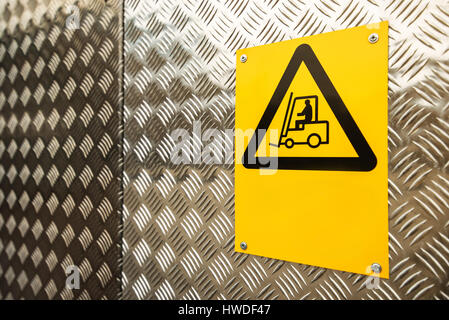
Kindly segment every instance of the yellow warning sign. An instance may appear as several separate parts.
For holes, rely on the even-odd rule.
[[[236,251],[362,274],[373,274],[388,279],[388,155],[387,151],[388,67],[388,22],[374,24],[256,47],[237,50],[235,171]]]

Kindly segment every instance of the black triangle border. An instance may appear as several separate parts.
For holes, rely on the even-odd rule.
[[[377,158],[358,127],[312,49],[308,44],[301,44],[296,49],[272,97],[248,145],[242,158],[242,163],[245,168],[252,169],[263,169],[310,170],[349,171],[371,171],[377,166]],[[257,150],[263,138],[302,62],[304,62],[313,78],[348,138],[359,157],[255,157],[255,154],[248,154],[248,147],[257,142],[255,150]],[[278,162],[276,167],[272,167],[273,160]]]

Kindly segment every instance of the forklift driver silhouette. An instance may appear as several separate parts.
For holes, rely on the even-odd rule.
[[[304,119],[298,120],[295,121],[295,127],[297,130],[301,130],[304,128],[304,124],[309,123],[312,121],[312,107],[308,98],[306,101],[305,99],[305,106],[302,112],[301,113],[297,113],[297,116],[304,116]]]

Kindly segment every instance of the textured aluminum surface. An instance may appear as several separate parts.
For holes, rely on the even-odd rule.
[[[449,1],[414,0],[410,1],[247,1],[185,1],[169,0],[159,1],[125,0],[125,177],[123,298],[154,299],[235,299],[239,298],[288,299],[447,299],[449,295],[449,167]],[[174,146],[168,135],[175,128],[192,129],[194,120],[202,120],[203,130],[210,128],[225,129],[234,127],[235,59],[236,49],[366,24],[388,19],[390,23],[389,125],[389,195],[391,279],[381,281],[378,289],[368,290],[363,276],[247,255],[234,253],[234,189],[233,165],[175,165],[170,162],[170,153]]]
[[[119,1],[85,0],[81,1],[47,0],[1,1],[0,8],[0,271],[0,299],[36,298],[49,299],[117,298],[120,290],[119,277],[120,172],[120,77],[122,64],[120,46],[122,35],[122,8]],[[66,278],[65,271],[70,264],[80,269],[80,290],[70,290],[65,286]],[[80,15],[80,30],[71,30],[66,27],[67,5],[74,3],[78,6]]]

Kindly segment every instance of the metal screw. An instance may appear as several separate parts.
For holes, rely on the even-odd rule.
[[[247,248],[247,243],[246,242],[242,242],[241,241],[240,246],[242,250],[246,250]]]
[[[240,56],[240,60],[243,64],[244,63],[247,61],[247,56],[244,54]]]
[[[382,268],[380,264],[376,263],[373,263],[371,266],[371,270],[375,273],[377,274],[381,272]]]
[[[379,39],[379,35],[377,33],[373,33],[371,34],[370,34],[368,38],[369,42],[373,44],[377,42]]]

